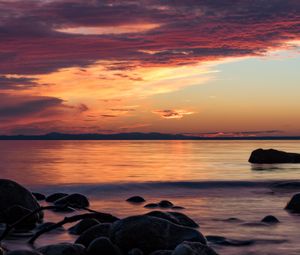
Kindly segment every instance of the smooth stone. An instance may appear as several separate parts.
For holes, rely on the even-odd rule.
[[[128,255],[144,255],[144,254],[140,249],[136,248],[133,249],[128,252]]]
[[[88,247],[93,240],[100,237],[109,237],[110,230],[111,228],[111,224],[109,223],[102,223],[104,224],[99,224],[92,227],[83,232],[77,239],[74,243],[81,244],[86,247]]]
[[[285,208],[287,210],[294,213],[300,213],[300,193],[298,193],[294,195],[288,203]]]
[[[300,154],[296,153],[292,153],[271,149],[266,149],[268,150],[260,149],[255,149],[251,154],[249,160],[250,163],[263,164],[287,163],[300,163]]]
[[[87,255],[97,255],[101,254],[110,255],[121,255],[121,253],[118,247],[113,244],[107,237],[100,237],[98,238],[97,238],[91,242],[87,249]]]
[[[150,203],[148,204],[147,204],[143,207],[147,208],[151,208],[150,209],[159,207],[157,203]]]
[[[5,221],[8,224],[12,224],[16,222],[26,216],[33,212],[32,211],[28,209],[18,205],[15,205],[2,212],[2,217]],[[38,214],[35,214],[15,226],[15,230],[21,231],[19,230],[28,231],[34,229],[39,219],[37,215]]]
[[[208,242],[220,245],[227,246],[248,246],[254,244],[255,241],[253,240],[242,240],[230,239],[220,236],[208,235],[210,236],[206,236],[206,238]]]
[[[97,220],[101,223],[112,223],[120,219],[110,214],[106,213],[97,212],[93,217],[93,218]]]
[[[261,221],[262,222],[270,224],[275,224],[280,222],[276,217],[272,215],[267,215],[269,216],[265,216]]]
[[[127,202],[136,203],[142,203],[146,201],[143,197],[139,196],[134,196],[132,197],[131,197],[126,200]]]
[[[300,190],[300,182],[298,181],[286,181],[282,182],[277,182],[271,185],[271,188],[274,189],[281,189],[296,190]]]
[[[3,211],[7,210],[9,208],[16,206],[20,206],[27,209],[31,211],[33,211],[40,208],[40,206],[37,201],[32,194],[32,193],[25,188],[19,184],[13,181],[5,179],[0,179],[0,222],[2,223],[6,223],[6,221],[2,216]],[[36,216],[37,222],[43,218],[43,214],[44,213],[40,212],[36,214]]]
[[[69,195],[65,193],[55,193],[53,194],[52,194],[46,197],[46,202],[49,202],[53,203],[57,200],[67,196]]]
[[[46,198],[47,197],[43,194],[36,192],[32,192],[32,195],[39,201],[45,200]]]
[[[196,228],[200,226],[192,219],[186,215],[182,213],[176,212],[171,212],[173,211],[167,213],[171,214],[174,217],[179,221],[179,225],[190,227]]]
[[[91,219],[84,219],[79,222],[75,225],[70,228],[69,229],[69,233],[76,235],[80,235],[81,234],[88,229],[96,225],[100,224],[101,223],[97,220],[93,218],[89,218]]]
[[[17,250],[13,251],[10,251],[4,254],[7,255],[43,255],[43,254],[37,251],[23,250]]]
[[[168,212],[156,211],[152,211],[150,212],[144,215],[146,215],[161,218],[169,221],[176,224],[189,227],[193,227],[194,228],[199,226],[197,223],[187,216],[185,214],[177,212]]]
[[[48,228],[56,224],[57,223],[51,222],[47,222],[43,223],[38,226],[37,226],[36,230],[39,231],[43,230],[44,229]],[[66,230],[61,226],[62,227],[59,227],[50,231],[51,232],[62,232]]]
[[[84,255],[86,254],[85,249],[82,245],[77,244],[65,243],[61,243],[59,244],[49,245],[38,248],[37,250],[44,255]]]
[[[61,198],[55,201],[54,204],[57,206],[67,206],[75,208],[81,208],[88,207],[89,205],[89,201],[86,196],[85,196],[81,194],[75,193]]]
[[[206,239],[201,233],[194,229],[187,227],[180,226],[169,221],[155,217],[144,215],[140,216],[132,216],[118,221],[112,224],[112,227],[110,233],[110,240],[114,243],[125,253],[134,248],[138,248],[147,254],[159,250],[172,250],[179,244],[184,241],[194,241],[206,244]]]
[[[193,242],[187,242],[185,241],[176,247],[172,254],[173,255],[218,255],[213,249],[206,245],[201,244],[203,243]]]
[[[167,200],[163,200],[159,202],[158,205],[159,207],[164,208],[172,208],[174,206],[173,203]]]

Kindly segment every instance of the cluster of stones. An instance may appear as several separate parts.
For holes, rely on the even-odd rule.
[[[74,243],[60,243],[37,248],[34,250],[17,250],[9,251],[4,249],[0,250],[0,254],[11,255],[97,255],[101,254],[110,255],[124,255],[128,254],[135,255],[149,254],[153,255],[168,254],[177,255],[181,254],[206,255],[213,255],[217,254],[212,248],[208,246],[206,238],[198,231],[198,224],[183,213],[173,212],[152,211],[146,214],[128,217],[123,219],[119,219],[109,214],[101,213],[95,213],[94,218],[87,218],[80,221],[68,230],[70,233],[79,236]],[[0,179],[0,222],[9,225],[14,224],[14,231],[22,231],[24,232],[33,231],[33,233],[56,223],[43,222],[44,216],[42,212],[35,213],[30,217],[16,225],[15,223],[25,216],[40,208],[38,200],[45,200],[61,209],[75,210],[89,207],[89,201],[84,195],[76,194],[55,193],[47,197],[39,193],[32,193],[17,183],[10,180]],[[158,204],[165,208],[170,208],[174,205],[167,201],[162,201]]]

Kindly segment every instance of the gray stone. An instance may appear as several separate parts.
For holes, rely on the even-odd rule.
[[[172,255],[218,255],[214,250],[206,245],[203,244],[198,242],[186,242],[186,241],[175,247],[177,248],[173,251]]]
[[[118,247],[113,244],[107,237],[100,237],[98,238],[97,238],[91,242],[87,249],[87,255],[97,255],[101,254],[110,255],[121,255],[121,253]]]

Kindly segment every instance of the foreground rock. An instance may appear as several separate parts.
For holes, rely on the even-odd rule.
[[[168,212],[156,211],[152,211],[146,214],[146,215],[160,218],[164,219],[176,224],[184,226],[189,227],[195,228],[199,226],[196,222],[186,215],[182,213],[176,212]]]
[[[213,249],[201,243],[195,242],[183,242],[182,244],[178,245],[172,254],[173,255],[218,255]]]
[[[110,238],[122,251],[126,253],[132,249],[137,248],[148,254],[157,250],[173,250],[178,245],[184,241],[194,241],[206,244],[206,239],[201,233],[194,229],[177,225],[166,220],[154,217],[144,215],[142,216],[134,216],[123,219],[113,223],[110,233]]]
[[[282,151],[271,149],[266,150],[262,149],[257,149],[252,152],[250,157],[249,160],[250,163],[262,164],[283,163],[300,163],[300,154],[294,153],[290,153]]]
[[[54,204],[57,206],[68,206],[74,208],[79,208],[89,207],[89,200],[83,195],[75,193],[61,198],[57,200],[56,200]]]
[[[96,239],[88,246],[87,251],[87,255],[97,255],[101,254],[110,255],[121,255],[121,253],[118,247],[113,244],[108,238],[105,237],[101,237]]]
[[[59,199],[60,199],[69,195],[65,193],[55,193],[53,194],[52,194],[47,197],[46,196],[46,200],[45,198],[46,202],[52,203]]]
[[[62,244],[57,244],[44,246],[36,250],[44,255],[85,255],[85,249],[82,245],[76,244],[64,243],[60,243]]]
[[[285,208],[285,209],[290,211],[291,212],[296,213],[300,213],[300,193],[298,193],[294,195],[291,200],[290,200]]]
[[[88,229],[96,225],[100,224],[101,223],[97,220],[92,218],[91,219],[87,218],[89,219],[84,219],[82,220],[78,223],[69,229],[69,233],[76,235],[80,235],[81,234]]]
[[[86,247],[88,247],[93,240],[100,237],[109,237],[110,230],[111,228],[111,224],[109,223],[105,223],[103,224],[99,224],[94,226],[83,232],[75,242],[75,243],[80,244],[81,244]]]
[[[10,223],[6,221],[8,221],[10,217],[9,216],[11,215],[7,215],[3,217],[3,212],[13,207],[19,206],[28,210],[31,211],[38,209],[40,207],[37,201],[31,193],[31,192],[19,184],[13,181],[4,179],[0,179],[0,222],[5,223]],[[37,213],[36,216],[36,222],[42,219],[43,215],[42,213]]]

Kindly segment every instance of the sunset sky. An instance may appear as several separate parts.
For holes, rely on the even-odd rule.
[[[300,0],[294,0],[114,0],[0,0],[0,134],[42,134],[52,132],[85,133],[147,132],[180,133],[205,136],[221,136],[300,135]]]

